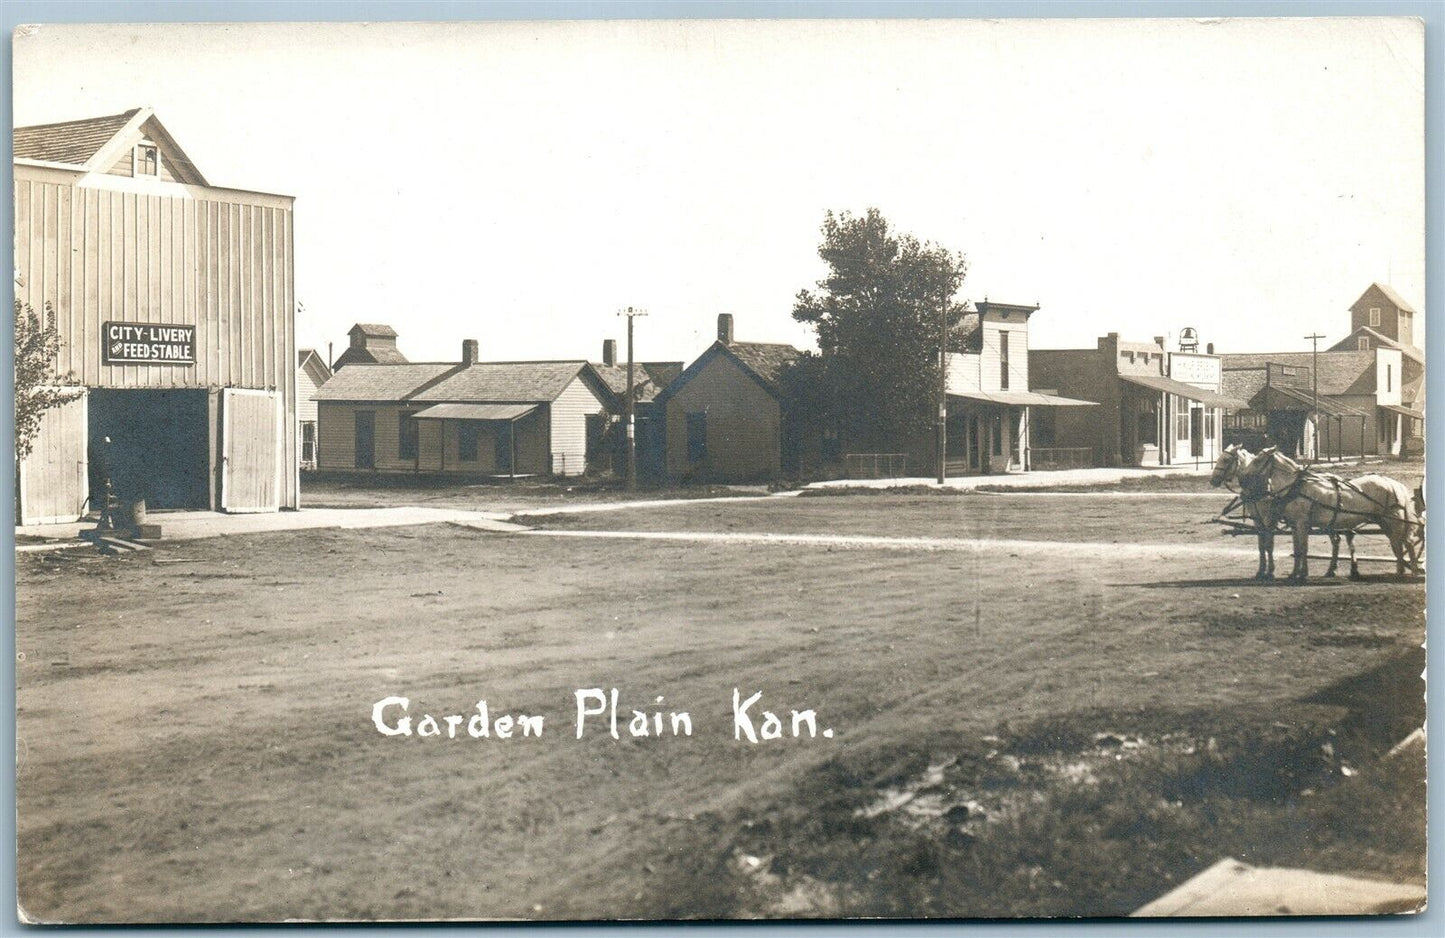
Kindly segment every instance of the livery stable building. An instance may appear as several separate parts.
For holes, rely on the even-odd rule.
[[[59,333],[57,372],[73,382],[79,398],[44,415],[31,455],[17,466],[17,521],[24,524],[77,520],[102,490],[107,473],[119,498],[145,501],[148,508],[269,511],[298,507],[297,411],[292,197],[213,186],[149,109],[138,109],[110,116],[14,129],[15,297],[40,313],[48,304]]]
[[[345,363],[316,393],[320,469],[426,473],[481,476],[580,475],[600,456],[603,437],[617,410],[616,397],[588,361],[480,362],[476,340],[465,340],[460,362]]]

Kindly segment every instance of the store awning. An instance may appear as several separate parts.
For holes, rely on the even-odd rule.
[[[1154,390],[1175,395],[1210,406],[1231,410],[1244,410],[1248,408],[1247,403],[1163,376],[1119,374],[1122,380]]]
[[[1424,419],[1424,413],[1400,405],[1388,404],[1379,404],[1378,407],[1391,412],[1401,414],[1407,417],[1415,419]]]
[[[515,420],[535,410],[538,405],[532,404],[497,404],[445,403],[432,406],[411,415],[417,419],[447,419],[493,421],[502,421]]]
[[[975,391],[959,392],[949,391],[948,397],[977,402],[1017,406],[1099,406],[1094,402],[1067,398],[1034,392],[1016,391],[1005,391],[991,392]]]

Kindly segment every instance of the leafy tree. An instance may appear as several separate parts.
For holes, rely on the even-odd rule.
[[[820,361],[807,364],[810,380],[822,382],[823,393],[814,392],[796,405],[837,428],[849,445],[871,450],[904,448],[930,431],[937,415],[938,353],[941,315],[946,316],[950,347],[956,351],[965,307],[953,298],[964,282],[967,267],[964,255],[895,231],[876,208],[861,215],[826,213],[819,252],[831,272],[812,289],[797,294],[792,317],[815,327],[821,352]]]
[[[60,338],[53,309],[49,303],[45,304],[43,315],[36,313],[31,306],[16,299],[15,304],[15,452],[17,460],[26,458],[30,453],[43,416],[48,410],[77,399],[81,392],[61,390],[59,386],[74,383],[72,376],[57,374],[56,365]]]

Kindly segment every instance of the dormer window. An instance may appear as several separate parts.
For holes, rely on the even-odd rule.
[[[153,144],[141,143],[135,149],[135,160],[134,175],[142,175],[155,177],[159,175],[159,155],[157,147]]]

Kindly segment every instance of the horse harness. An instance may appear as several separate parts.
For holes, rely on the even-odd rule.
[[[1244,507],[1262,500],[1281,505],[1286,504],[1301,497],[1315,506],[1329,510],[1331,514],[1329,522],[1322,526],[1326,532],[1335,533],[1334,528],[1342,513],[1343,496],[1342,489],[1347,489],[1383,512],[1392,515],[1403,506],[1385,504],[1369,495],[1352,482],[1331,474],[1316,472],[1306,467],[1301,467],[1288,487],[1278,493],[1271,488],[1271,477],[1269,473],[1263,473],[1262,485],[1252,485],[1255,475],[1247,482],[1245,476],[1240,475],[1241,492],[1239,498]],[[1308,481],[1328,482],[1334,489],[1333,505],[1324,503],[1305,492],[1304,487]],[[1405,517],[1398,519],[1408,524],[1423,525],[1420,521],[1410,522],[1406,510]],[[1268,456],[1272,465],[1274,453],[1270,452]],[[1249,493],[1250,487],[1258,490]]]

